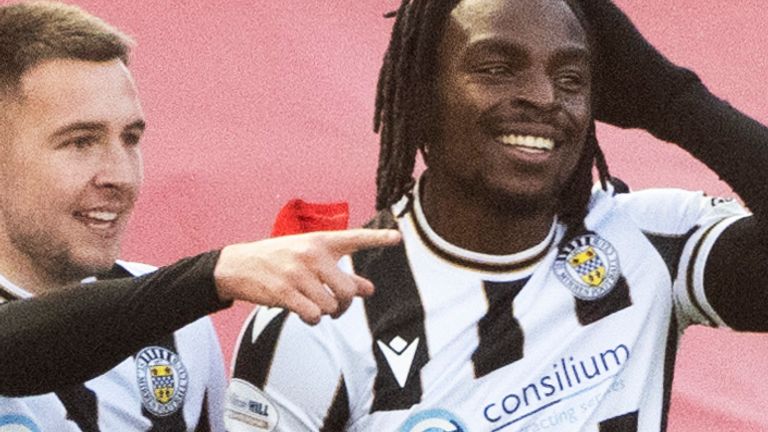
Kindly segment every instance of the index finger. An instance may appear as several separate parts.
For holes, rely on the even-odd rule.
[[[388,246],[396,244],[400,242],[402,238],[399,231],[392,229],[371,229],[359,228],[342,231],[330,231],[323,234],[324,240],[328,242],[329,248],[341,255],[347,255],[359,250],[377,247]]]

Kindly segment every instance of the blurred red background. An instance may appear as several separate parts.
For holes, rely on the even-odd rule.
[[[371,121],[377,72],[388,40],[391,22],[381,16],[401,3],[395,0],[277,1],[130,1],[78,0],[78,4],[129,33],[138,41],[131,66],[140,88],[149,126],[143,145],[146,168],[146,183],[124,247],[124,258],[161,265],[186,255],[232,243],[266,237],[279,207],[290,198],[300,197],[310,201],[349,201],[352,225],[359,225],[372,214],[378,137],[372,133]],[[717,94],[765,124],[768,120],[765,75],[768,65],[768,34],[761,28],[768,13],[762,0],[704,2],[693,0],[617,0],[648,38],[676,62],[692,67]],[[678,359],[670,425],[670,431],[768,431],[768,407],[767,337],[695,328],[686,332]],[[711,194],[729,194],[730,190],[711,173],[674,146],[658,142],[647,134],[601,126],[598,133],[613,172],[634,187],[671,186],[705,190]],[[228,362],[241,322],[251,306],[239,305],[214,316]]]

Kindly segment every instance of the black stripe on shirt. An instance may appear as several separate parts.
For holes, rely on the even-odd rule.
[[[681,256],[686,243],[699,227],[697,226],[682,235],[677,236],[671,235],[664,235],[644,232],[645,236],[654,247],[667,265],[672,283],[676,280]]]
[[[251,343],[254,326],[260,314],[267,313],[270,309],[260,307],[255,314],[243,333],[237,353],[233,378],[239,378],[263,390],[270,372],[278,340],[285,322],[290,313],[286,310],[282,311],[270,320],[258,336],[255,342]]]
[[[599,427],[599,432],[638,432],[638,411],[628,413],[600,422]]]
[[[78,384],[63,390],[56,391],[55,393],[64,406],[67,412],[66,418],[76,424],[84,432],[99,432],[98,423],[98,416],[97,399],[95,393],[82,384]]]
[[[616,283],[609,293],[600,299],[592,300],[588,300],[576,299],[576,312],[580,324],[586,326],[602,319],[612,314],[620,311],[632,305],[630,289],[625,278],[621,275]]]
[[[211,424],[209,418],[209,412],[208,391],[206,390],[203,400],[201,412],[197,425],[194,432],[211,432]]]
[[[523,288],[530,278],[508,282],[496,282],[484,281],[484,290],[489,305],[486,315],[478,322],[479,344],[472,356],[475,377],[479,378],[522,358],[524,337],[519,321],[514,317],[513,304],[514,299]]]
[[[372,348],[377,366],[377,371],[373,388],[374,397],[370,412],[407,409],[420,402],[422,394],[421,369],[429,360],[424,320],[425,314],[420,296],[409,265],[403,243],[394,246],[360,251],[352,256],[355,272],[370,280],[376,288],[375,294],[364,300],[364,306],[372,339]],[[415,344],[415,353],[403,387],[399,383],[385,356],[407,355],[407,351],[412,348]],[[391,213],[381,211],[370,227],[391,227],[395,225]]]
[[[341,376],[334,395],[333,401],[323,422],[323,426],[318,430],[321,432],[341,432],[345,430],[346,423],[349,421],[350,415],[349,398],[344,378],[345,377]]]
[[[704,310],[695,293],[694,278],[694,274],[698,257],[703,244],[714,228],[724,221],[721,220],[708,228],[702,235],[694,247],[688,265],[686,275],[686,286],[688,295],[691,303],[694,307],[701,315],[705,320],[707,325],[713,327],[717,327],[715,320]]]
[[[186,431],[187,427],[183,415],[183,400],[182,405],[174,412],[166,416],[158,416],[150,412],[142,404],[142,415],[150,420],[152,425],[148,432],[177,432]],[[174,335],[170,334],[156,343],[151,345],[164,348],[178,355],[178,351]]]
[[[668,415],[670,407],[672,386],[679,340],[678,327],[676,316],[673,310],[669,325],[665,354],[663,382],[663,394],[662,415],[660,432],[665,432],[667,429],[668,419]]]

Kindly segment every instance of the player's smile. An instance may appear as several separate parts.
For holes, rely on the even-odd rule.
[[[545,137],[530,135],[507,134],[497,137],[497,141],[501,142],[502,144],[516,148],[523,152],[536,154],[541,153],[548,153],[554,150],[555,142],[553,139]]]
[[[429,146],[428,165],[432,175],[455,194],[460,189],[473,199],[483,195],[495,202],[507,202],[516,208],[533,205],[553,209],[559,195],[573,172],[581,155],[591,117],[591,82],[590,51],[585,31],[566,3],[535,0],[506,1],[488,0],[464,0],[451,12],[438,52],[438,136]]]
[[[74,218],[80,223],[84,224],[87,228],[101,237],[108,238],[112,238],[116,237],[122,232],[122,228],[125,224],[133,206],[131,202],[93,206],[88,208],[76,210],[72,213]]]
[[[513,158],[518,164],[540,164],[551,163],[553,158],[563,145],[566,140],[566,134],[556,127],[546,123],[541,122],[519,121],[515,122],[505,121],[498,121],[494,119],[487,122],[492,124],[488,127],[490,136],[492,136],[495,143],[501,146],[501,152],[509,158]],[[496,117],[491,114],[491,118]]]

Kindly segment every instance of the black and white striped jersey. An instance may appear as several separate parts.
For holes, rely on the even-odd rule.
[[[225,422],[229,431],[487,431],[560,432],[664,431],[678,336],[691,323],[726,327],[704,294],[703,272],[714,243],[728,226],[749,214],[735,202],[709,198],[700,193],[663,189],[615,195],[597,189],[593,194],[583,234],[560,244],[565,228],[556,222],[545,240],[528,250],[509,256],[491,256],[457,248],[440,237],[428,226],[416,195],[410,207],[405,201],[378,215],[373,226],[397,226],[404,236],[403,245],[356,253],[350,260],[355,272],[374,281],[376,293],[366,300],[357,299],[340,319],[324,319],[315,328],[304,325],[297,316],[278,309],[257,308],[243,327],[225,407]]]
[[[0,397],[0,431],[16,432],[79,431],[88,432],[105,431],[223,431],[223,401],[226,382],[221,353],[216,333],[209,318],[204,317],[140,350],[104,374],[82,384],[42,395],[12,398]],[[118,261],[107,278],[136,276],[153,271],[154,267],[137,263]],[[31,294],[0,276],[0,282],[7,296],[14,298],[28,298]],[[160,296],[153,301],[165,303],[169,314],[174,314],[174,299]],[[30,377],[34,379],[35,370],[29,370]]]

